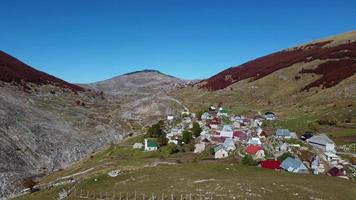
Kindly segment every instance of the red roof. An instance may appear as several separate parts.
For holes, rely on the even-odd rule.
[[[343,169],[339,169],[335,167],[331,168],[327,173],[327,175],[332,176],[343,176],[344,174],[344,173]]]
[[[277,160],[265,160],[260,162],[262,168],[273,169],[279,169],[280,167],[281,162]]]
[[[257,151],[262,150],[263,150],[263,148],[257,145],[250,145],[246,148],[246,152],[249,154],[255,154]]]
[[[243,134],[243,132],[242,131],[233,131],[233,137],[241,137],[239,136]]]

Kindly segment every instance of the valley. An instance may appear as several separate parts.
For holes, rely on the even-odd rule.
[[[356,60],[355,53],[356,31],[347,33],[312,42],[274,53],[226,70],[208,79],[197,81],[182,80],[155,70],[144,70],[121,75],[110,79],[93,83],[71,84],[33,68],[4,52],[0,52],[0,143],[0,198],[31,199],[60,199],[60,193],[68,195],[62,199],[117,199],[138,198],[147,199],[170,198],[193,199],[201,198],[244,199],[351,199],[356,196],[355,189],[356,183],[350,175],[349,180],[327,176],[323,173],[318,175],[289,173],[283,170],[271,170],[241,164],[246,145],[235,141],[238,149],[225,158],[216,160],[209,151],[194,153],[194,145],[201,143],[200,136],[194,137],[185,145],[182,136],[193,127],[184,127],[185,112],[189,113],[191,126],[196,121],[203,130],[210,122],[197,118],[208,111],[210,105],[228,110],[232,117],[242,116],[246,119],[263,118],[266,112],[273,112],[279,117],[275,120],[263,120],[263,130],[274,136],[278,129],[288,129],[296,134],[295,140],[300,144],[308,146],[308,142],[300,142],[298,138],[308,132],[318,135],[323,133],[335,143],[340,160],[353,167],[356,139]],[[155,152],[132,148],[135,143],[143,143],[151,127],[161,120],[166,124],[163,134],[169,134],[175,128],[182,129],[178,138],[159,137],[153,139],[157,144],[169,138],[165,145],[157,145]],[[213,136],[219,135],[225,126],[234,123],[229,119],[219,118],[218,128],[212,131]],[[262,146],[268,150],[270,143],[283,141],[278,139],[267,140]],[[114,170],[119,170],[120,174],[114,178],[107,175]],[[258,129],[248,127],[249,137]],[[174,123],[170,124],[168,117],[174,118]],[[312,148],[313,153],[320,153]]]

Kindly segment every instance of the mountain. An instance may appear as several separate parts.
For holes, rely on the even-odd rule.
[[[169,75],[167,75],[156,70],[143,70],[129,73],[114,77],[110,79],[98,82],[87,84],[81,84],[82,87],[96,91],[102,91],[107,94],[114,96],[116,101],[124,103],[120,106],[126,110],[120,113],[124,118],[136,120],[146,123],[146,121],[152,121],[158,117],[156,116],[163,116],[167,114],[174,114],[178,110],[183,107],[180,102],[168,95],[169,92],[174,91],[178,88],[184,87],[190,83],[190,81],[185,81]]]
[[[55,85],[62,88],[70,89],[74,91],[83,91],[83,89],[79,86],[72,84],[66,82],[53,76],[37,70],[29,66],[8,54],[0,50],[0,70],[1,72],[0,76],[0,80],[4,82],[10,82],[25,86],[30,83],[40,85],[46,84],[50,84]]]
[[[0,199],[19,193],[23,188],[24,179],[34,179],[65,168],[87,156],[111,144],[117,143],[129,135],[143,133],[144,127],[164,117],[168,114],[176,112],[174,108],[181,109],[182,105],[164,93],[160,88],[170,88],[170,84],[179,83],[177,79],[154,72],[135,73],[124,75],[108,81],[107,87],[105,81],[95,84],[84,84],[80,86],[68,83],[55,77],[39,71],[27,65],[15,58],[1,51],[0,56],[0,185]]]
[[[179,86],[185,83],[184,81],[172,76],[164,74],[156,70],[141,70],[143,71],[138,71],[125,74],[106,80],[94,83],[87,85],[87,87],[97,90],[103,91],[115,95],[129,93],[133,93],[133,92],[142,94],[152,93],[152,90],[156,90],[158,92],[168,91],[174,89]]]
[[[334,125],[337,121],[337,126],[322,128],[318,131],[338,131],[340,127],[356,128],[356,31],[351,32],[308,43],[277,52],[245,63],[240,66],[227,69],[190,87],[184,88],[177,92],[171,93],[173,97],[178,99],[194,111],[198,111],[211,104],[222,104],[237,113],[253,115],[267,111],[273,111],[279,115],[281,120],[277,126],[293,129],[299,133],[307,130],[319,121],[326,121]],[[355,138],[351,139],[356,142]]]
[[[319,76],[318,78],[304,85],[303,90],[307,90],[314,87],[319,87],[328,88],[334,86],[343,80],[353,76],[356,72],[356,31],[354,31],[341,36],[328,38],[323,40],[311,43],[281,51],[253,60],[236,67],[229,68],[206,80],[203,86],[211,90],[216,90],[223,89],[233,84],[243,80],[249,79],[251,82],[262,78],[272,73],[282,69],[290,67],[297,64],[301,65],[301,69],[296,73],[294,78],[298,79],[305,74],[314,74]],[[314,64],[308,67],[312,63]]]

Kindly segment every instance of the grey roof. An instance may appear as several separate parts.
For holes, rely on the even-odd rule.
[[[325,146],[328,143],[335,143],[325,134],[318,134],[320,135],[315,135],[312,137],[308,139],[308,142],[313,144],[317,144]]]
[[[233,131],[233,127],[230,125],[224,125],[222,129],[224,131]]]
[[[289,157],[288,158],[284,160],[281,164],[281,168],[289,171],[293,171],[296,172],[300,170],[307,170],[307,169],[303,163],[298,159],[293,158]]]
[[[228,152],[228,151],[225,147],[225,146],[221,144],[219,145],[214,148],[214,152],[216,152],[222,149],[223,149]]]
[[[288,129],[277,129],[276,134],[276,136],[284,136],[282,137],[286,136],[290,136],[290,133]]]
[[[229,147],[230,146],[235,145],[235,144],[232,138],[226,138],[223,144],[225,148]]]

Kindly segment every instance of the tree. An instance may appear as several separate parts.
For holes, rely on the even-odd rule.
[[[167,137],[166,139],[166,134],[164,134],[166,133],[162,134],[158,137],[157,142],[158,143],[160,147],[167,145],[168,141]]]
[[[185,130],[184,132],[183,130],[183,135],[182,142],[184,142],[184,144],[189,144],[191,142],[192,138],[192,133],[189,131]]]
[[[155,124],[150,127],[149,128],[147,132],[147,136],[153,138],[158,138],[162,135],[166,135],[165,134],[163,130],[164,126],[164,122],[162,120],[160,121],[159,122]]]
[[[199,137],[202,131],[201,127],[200,126],[197,122],[194,121],[193,123],[193,127],[192,127],[191,131],[194,136],[195,137]]]

